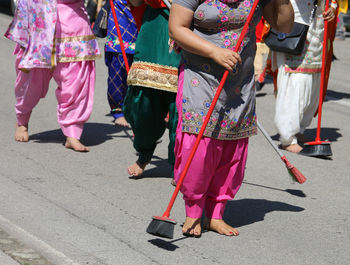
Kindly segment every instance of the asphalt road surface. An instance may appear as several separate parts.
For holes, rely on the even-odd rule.
[[[57,123],[56,112],[55,83],[52,82],[47,97],[40,102],[33,112],[29,127],[30,137],[29,143],[14,142],[15,115],[14,108],[14,44],[3,37],[0,41],[0,210],[0,265],[9,265],[15,263],[68,265],[72,264],[93,265],[144,264],[198,264],[281,265],[323,265],[327,264],[348,265],[350,258],[350,197],[349,193],[350,183],[349,141],[350,131],[350,39],[335,42],[335,53],[339,60],[335,61],[332,67],[329,89],[323,109],[321,139],[330,141],[333,155],[330,159],[313,158],[290,153],[286,154],[289,161],[307,177],[307,182],[301,185],[292,181],[283,163],[261,133],[251,138],[245,180],[235,199],[228,202],[224,218],[231,225],[238,228],[241,234],[237,237],[227,237],[206,231],[200,239],[182,237],[180,226],[185,217],[183,200],[179,194],[170,216],[178,221],[173,240],[163,239],[149,235],[145,231],[153,215],[161,215],[165,209],[173,191],[170,168],[167,164],[167,133],[158,145],[152,162],[143,176],[137,179],[129,178],[125,167],[135,161],[136,155],[132,145],[132,131],[113,126],[106,97],[106,82],[107,70],[102,59],[98,60],[94,110],[81,139],[90,149],[90,153],[77,153],[63,147],[64,138]],[[273,125],[274,99],[272,84],[267,84],[257,96],[257,111],[259,120],[278,145],[278,136]],[[5,7],[0,14],[0,33],[4,33],[11,19]],[[311,140],[315,138],[316,124],[316,119],[305,133]]]

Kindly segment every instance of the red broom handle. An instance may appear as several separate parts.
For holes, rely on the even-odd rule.
[[[320,134],[321,127],[322,109],[323,98],[324,86],[325,77],[326,65],[326,60],[328,41],[327,35],[328,31],[328,22],[326,19],[324,22],[324,29],[322,59],[321,77],[320,84],[320,94],[319,98],[318,115],[318,121],[316,135],[315,142],[319,142],[321,141]],[[329,7],[329,0],[326,0],[325,9],[325,11],[327,11]]]
[[[129,72],[129,65],[127,57],[125,50],[124,45],[121,34],[117,17],[115,10],[115,6],[114,5],[113,0],[110,0],[110,4],[114,20],[115,24],[115,28],[116,28],[119,41],[122,53],[122,54],[124,61],[127,73]]]
[[[209,109],[196,140],[194,145],[188,158],[183,171],[181,174],[173,194],[166,210],[163,214],[163,217],[170,217],[170,212],[172,208],[181,186],[183,182],[185,176],[193,159],[195,153],[211,116],[226,80],[229,73],[226,69],[225,71],[215,95]],[[251,21],[255,10],[259,0],[255,0],[251,10],[242,30],[242,31],[235,47],[234,52],[238,52],[239,48],[248,29],[250,21]]]

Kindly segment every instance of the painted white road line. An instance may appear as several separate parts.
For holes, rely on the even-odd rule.
[[[35,250],[49,261],[56,265],[81,265],[75,262],[43,241],[14,224],[0,214],[0,226],[2,229],[22,243]]]

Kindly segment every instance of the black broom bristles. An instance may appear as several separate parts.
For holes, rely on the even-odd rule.
[[[151,222],[147,228],[146,232],[153,235],[172,239],[174,234],[174,228],[176,224],[176,221],[167,217],[153,216],[152,220]]]

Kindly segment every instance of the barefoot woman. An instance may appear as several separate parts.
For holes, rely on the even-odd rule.
[[[185,235],[200,237],[201,231],[200,218],[204,209],[206,218],[206,228],[224,235],[238,235],[238,231],[224,222],[222,218],[227,200],[233,199],[241,184],[243,179],[248,147],[248,137],[256,133],[255,95],[254,80],[254,59],[256,47],[255,34],[255,27],[263,14],[271,26],[281,31],[287,32],[291,29],[293,21],[293,10],[289,0],[261,0],[256,11],[251,24],[238,53],[232,52],[254,1],[252,0],[173,0],[169,22],[169,29],[170,35],[183,50],[179,78],[179,84],[177,98],[177,107],[179,114],[179,122],[176,135],[175,150],[176,160],[174,173],[176,181],[182,172],[220,81],[226,68],[230,72],[215,109],[186,176],[181,189],[185,201],[186,219],[182,230]]]
[[[161,0],[130,0],[129,2],[136,6],[141,5],[144,1],[147,5],[139,34],[136,43],[134,58],[128,77],[128,88],[124,103],[123,111],[126,119],[130,124],[134,133],[134,147],[138,153],[138,157],[137,161],[128,167],[128,173],[133,176],[140,176],[151,159],[155,150],[157,141],[164,133],[166,128],[165,119],[169,112],[169,120],[168,124],[169,132],[168,161],[173,167],[174,163],[174,147],[177,116],[175,103],[178,73],[177,69],[180,58],[179,54],[169,53],[168,43],[169,39],[168,30],[168,21],[169,11]]]
[[[45,0],[38,1],[30,0],[19,0],[14,18],[4,36],[17,43],[15,50],[16,58],[16,72],[17,76],[15,86],[16,106],[15,104],[17,122],[15,136],[15,141],[27,142],[29,138],[28,133],[28,124],[32,111],[39,101],[46,96],[49,86],[50,80],[54,79],[57,83],[56,96],[58,102],[57,109],[57,118],[63,133],[66,137],[65,147],[81,152],[89,151],[87,147],[80,142],[80,137],[82,133],[84,124],[89,118],[92,110],[94,94],[95,78],[95,64],[94,60],[100,57],[100,53],[96,39],[91,30],[83,2],[79,0],[57,0],[53,1]]]

